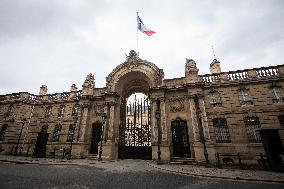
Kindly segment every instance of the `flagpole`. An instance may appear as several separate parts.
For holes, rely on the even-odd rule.
[[[137,42],[137,53],[139,57],[138,41],[138,11],[137,13],[136,21],[137,23],[136,22],[137,28],[137,36],[136,34]]]

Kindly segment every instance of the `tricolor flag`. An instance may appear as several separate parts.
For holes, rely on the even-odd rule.
[[[139,16],[137,16],[137,20],[138,28],[141,32],[147,34],[149,36],[150,36],[155,33],[156,33],[156,32],[149,29],[145,27],[142,21]]]

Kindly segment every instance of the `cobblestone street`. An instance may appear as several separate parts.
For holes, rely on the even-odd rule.
[[[254,182],[247,181],[227,180],[215,178],[204,178],[178,174],[173,173],[155,168],[149,162],[140,160],[120,160],[122,161],[110,162],[96,162],[86,165],[58,165],[22,164],[17,164],[5,162],[0,162],[0,189],[24,188],[31,189],[31,188],[52,189],[70,189],[81,188],[85,189],[108,188],[180,188],[184,189],[197,188],[211,189],[216,188],[226,188],[235,189],[233,188],[251,189],[255,188],[260,189],[271,189],[283,188],[284,184],[280,183]]]

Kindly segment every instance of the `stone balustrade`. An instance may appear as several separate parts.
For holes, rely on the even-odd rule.
[[[36,95],[25,92],[14,93],[5,95],[0,95],[0,103],[3,102],[20,101],[24,101],[32,103],[43,102],[55,102],[71,100],[78,99],[81,95],[81,89],[80,91],[72,92],[67,92],[51,94],[43,95]],[[69,96],[70,98],[72,93],[72,99],[69,98]]]
[[[278,66],[263,67],[259,68],[249,69],[234,71],[226,72],[222,72],[218,74],[210,74],[200,75],[202,81],[206,84],[214,83],[219,82],[242,81],[241,80],[261,79],[262,79],[274,77],[279,77],[284,76],[284,65],[280,65]]]

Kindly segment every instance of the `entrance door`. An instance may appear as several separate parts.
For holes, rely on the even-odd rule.
[[[280,157],[281,153],[283,157],[284,153],[284,152],[281,140],[277,129],[263,129],[265,130],[260,130],[261,137],[264,148],[268,158],[270,164],[272,168],[272,169],[277,170],[281,164],[280,159]]]
[[[45,158],[46,156],[46,146],[48,139],[49,133],[43,132],[39,132],[38,134],[36,143],[34,152],[34,156],[38,157],[39,158]]]
[[[176,157],[191,157],[190,150],[189,142],[188,138],[188,134],[187,123],[184,121],[180,120],[176,120],[171,123],[172,135],[173,152],[173,156]]]
[[[101,142],[102,128],[102,124],[100,123],[94,123],[92,126],[92,138],[91,143],[90,154],[97,154],[98,152],[98,147],[100,140]]]

